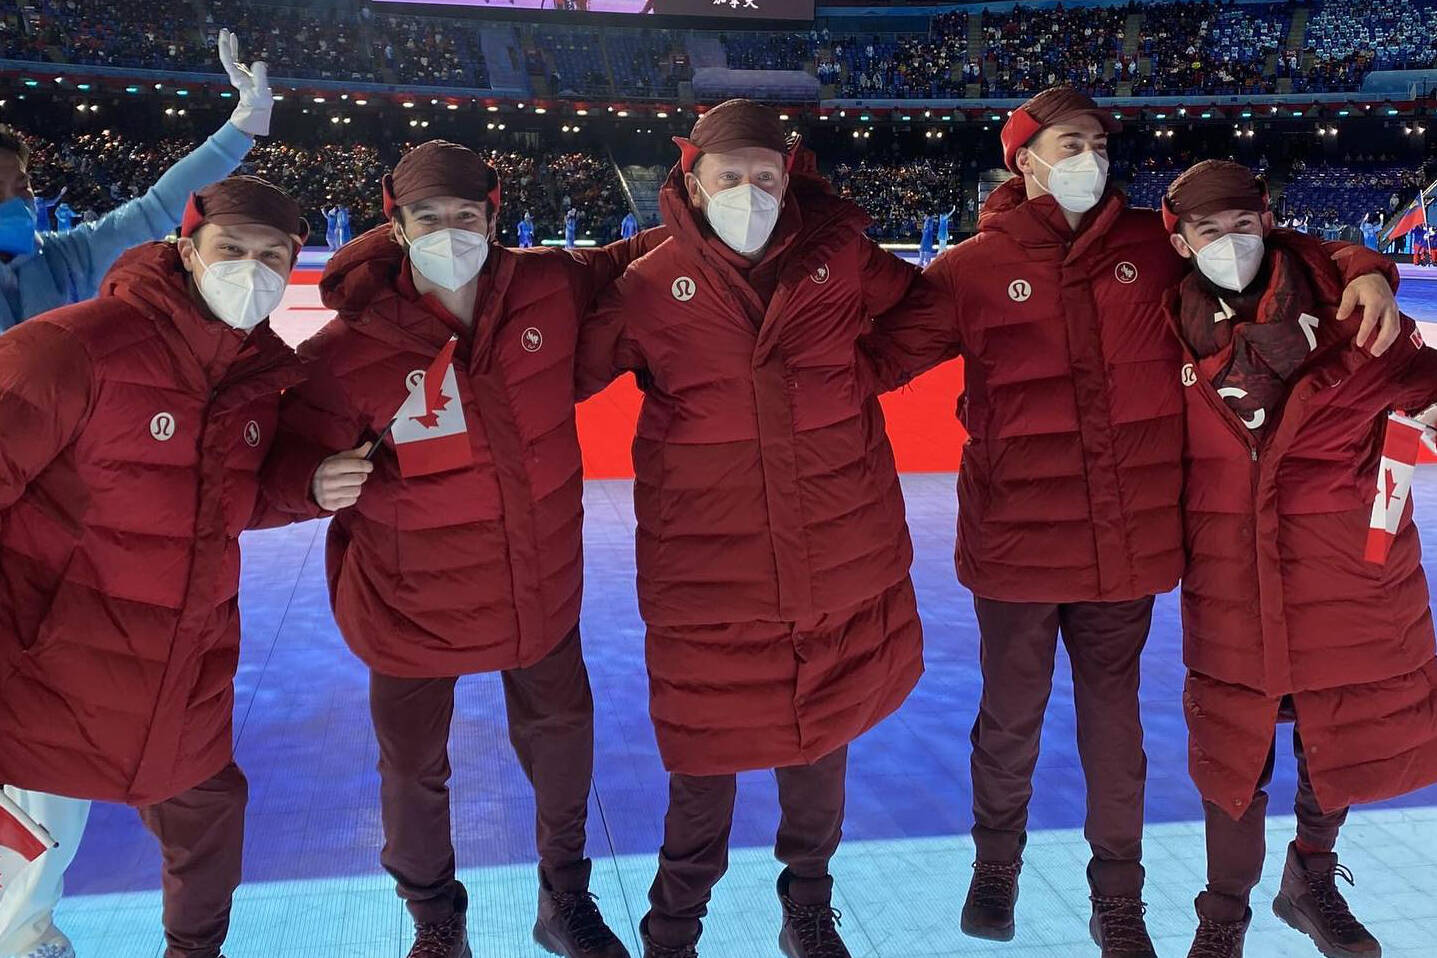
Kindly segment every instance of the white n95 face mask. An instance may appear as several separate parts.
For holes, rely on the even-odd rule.
[[[489,251],[489,241],[484,234],[462,229],[447,228],[409,240],[408,255],[413,268],[430,281],[450,291],[458,290],[474,279],[482,269]]]
[[[705,212],[708,222],[722,241],[740,255],[750,255],[760,250],[767,244],[778,221],[781,205],[777,198],[750,183],[723,190],[711,196],[700,184],[700,191],[708,201]]]
[[[1029,156],[1049,169],[1049,179],[1046,189],[1063,209],[1078,214],[1085,213],[1098,204],[1104,194],[1107,182],[1109,163],[1105,156],[1093,151],[1086,151],[1050,164],[1030,150]]]
[[[253,259],[228,260],[207,264],[200,258],[196,249],[195,257],[205,269],[197,284],[202,297],[215,316],[235,329],[250,331],[280,306],[287,283],[285,278],[263,263]]]
[[[1245,233],[1227,233],[1195,252],[1196,263],[1202,274],[1219,287],[1236,292],[1244,290],[1260,270],[1265,253],[1265,243],[1261,236]]]

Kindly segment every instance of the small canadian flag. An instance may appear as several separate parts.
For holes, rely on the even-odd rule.
[[[37,823],[0,789],[0,893],[14,882],[27,867],[56,844],[45,829]]]
[[[1409,497],[1420,445],[1427,427],[1420,421],[1392,412],[1388,417],[1381,460],[1376,479],[1376,494],[1373,505],[1365,554],[1366,561],[1377,564],[1385,563]]]
[[[409,478],[461,468],[472,462],[472,454],[456,376],[452,361],[458,338],[452,336],[439,353],[421,380],[412,384],[407,398],[397,412],[392,428],[392,436],[402,477]]]

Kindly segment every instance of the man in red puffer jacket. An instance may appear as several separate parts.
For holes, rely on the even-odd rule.
[[[40,315],[0,338],[0,587],[0,784],[59,842],[4,892],[13,929],[2,953],[63,955],[71,946],[50,924],[47,905],[17,916],[24,903],[54,901],[84,827],[89,799],[133,804],[163,848],[166,958],[217,958],[227,933],[232,895],[239,882],[247,785],[232,756],[233,683],[239,654],[239,534],[247,528],[290,521],[258,488],[257,475],[275,437],[280,391],[301,381],[300,363],[268,326],[308,229],[295,201],[257,177],[233,177],[191,196],[177,244],[149,243],[130,250],[111,268],[96,299]],[[368,466],[352,452],[314,465],[289,494],[338,508],[353,503]]]
[[[339,316],[299,350],[310,363],[308,383],[286,395],[283,422],[325,449],[341,449],[383,434],[412,386],[451,338],[458,337],[452,365],[462,418],[461,463],[430,474],[404,474],[394,440],[411,438],[414,426],[397,422],[357,508],[336,515],[328,531],[327,567],[334,615],[345,640],[371,671],[371,712],[380,750],[381,802],[386,841],[381,857],[417,925],[412,955],[467,957],[467,891],[456,878],[450,824],[448,742],[458,676],[501,671],[512,744],[536,795],[540,890],[535,939],[565,958],[616,958],[628,952],[607,927],[588,891],[591,864],[584,854],[593,751],[593,703],[579,635],[582,570],[582,474],[574,411],[573,360],[579,321],[594,294],[617,275],[651,235],[585,253],[541,249],[517,253],[493,243],[501,199],[498,173],[469,148],[436,139],[407,152],[384,183],[384,206],[392,221],[347,244],[329,263],[321,283],[322,298]],[[270,476],[278,488],[291,488],[313,465],[297,457],[274,461]]]
[[[1411,320],[1393,348],[1377,359],[1353,343],[1351,325],[1335,322],[1343,279],[1320,242],[1273,225],[1264,185],[1241,164],[1206,160],[1181,175],[1169,188],[1163,206],[1174,248],[1195,267],[1164,302],[1181,344],[1186,438],[1183,510],[1187,558],[1182,584],[1184,658],[1190,669],[1184,699],[1190,729],[1191,771],[1205,802],[1209,885],[1195,902],[1200,920],[1192,958],[1237,957],[1251,914],[1247,898],[1262,874],[1268,784],[1273,773],[1275,724],[1291,719],[1298,772],[1297,825],[1274,910],[1288,924],[1310,935],[1325,955],[1378,955],[1381,946],[1351,914],[1334,881],[1342,871],[1333,848],[1350,804],[1386,799],[1437,782],[1437,652],[1417,531],[1404,508],[1385,562],[1364,559],[1388,410],[1422,411],[1437,399],[1437,351],[1425,348]]]
[[[973,597],[980,633],[983,694],[971,735],[975,867],[961,922],[966,934],[1005,941],[1011,938],[1032,785],[1060,633],[1071,659],[1079,752],[1086,782],[1092,936],[1108,958],[1153,955],[1143,915],[1142,829],[1146,765],[1139,705],[1140,658],[1147,639],[1155,595],[1173,589],[1183,566],[1181,514],[1182,393],[1174,369],[1179,349],[1162,317],[1161,296],[1184,275],[1156,211],[1130,209],[1122,193],[1107,183],[1107,140],[1119,127],[1111,113],[1072,88],[1058,87],[1038,94],[1014,112],[1002,131],[1006,166],[1016,174],[986,200],[976,235],[939,258],[895,313],[878,319],[868,344],[885,387],[894,387],[945,358],[962,354],[966,381],[959,414],[969,434],[959,478],[958,576]],[[1397,310],[1382,276],[1360,276],[1387,265],[1376,253],[1353,247],[1332,250],[1352,283],[1344,302],[1372,305],[1364,321],[1385,320],[1379,350],[1397,336]]]
[[[905,296],[917,272],[863,236],[869,218],[815,175],[812,154],[789,144],[776,111],[738,99],[712,108],[697,122],[660,194],[661,211],[672,238],[634,264],[604,296],[582,331],[577,363],[580,396],[591,395],[630,370],[646,392],[634,443],[638,594],[646,626],[651,715],[671,785],[663,848],[642,931],[648,958],[694,956],[711,891],[726,869],[737,771],[775,768],[783,814],[775,854],[786,866],[777,882],[784,913],[780,947],[791,958],[849,955],[835,928],[829,867],[842,831],[848,744],[901,705],[922,672],[921,630],[909,575],[912,553],[898,478],[868,366],[858,358],[857,341],[873,317]]]

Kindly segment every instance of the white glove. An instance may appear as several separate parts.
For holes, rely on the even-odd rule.
[[[267,78],[267,65],[262,61],[256,61],[248,67],[238,61],[238,40],[235,34],[226,29],[221,29],[218,40],[218,49],[221,63],[232,85],[238,92],[239,102],[229,121],[240,130],[251,136],[267,136],[269,131],[274,100]]]

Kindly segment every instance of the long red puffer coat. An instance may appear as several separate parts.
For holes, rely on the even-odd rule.
[[[639,261],[605,294],[581,335],[578,369],[581,396],[595,393],[625,371],[634,371],[646,392],[634,444],[639,602],[648,628],[647,655],[653,717],[664,764],[673,772],[701,775],[812,762],[853,739],[901,704],[921,673],[921,633],[908,576],[912,553],[896,470],[867,364],[859,364],[855,341],[873,316],[902,298],[917,273],[863,237],[868,219],[857,207],[830,194],[822,180],[795,173],[761,272],[774,287],[766,303],[688,203],[677,166],[660,194],[663,217],[673,237]]]
[[[327,565],[332,606],[343,637],[365,664],[384,675],[409,678],[451,676],[528,667],[544,658],[578,625],[582,584],[582,469],[574,416],[573,360],[578,324],[596,291],[609,283],[654,235],[577,255],[549,249],[518,253],[493,245],[480,278],[481,292],[472,333],[415,290],[403,250],[383,225],[345,246],[330,262],[320,285],[324,300],[339,316],[299,349],[309,364],[309,380],[284,398],[284,426],[333,453],[381,433],[408,393],[411,373],[425,370],[452,334],[461,334],[454,366],[474,460],[466,468],[404,479],[392,449],[380,452],[358,503],[334,517],[328,533]],[[301,490],[317,463],[302,457],[275,458],[268,474],[277,488]],[[287,509],[318,514],[312,500],[281,501]]]
[[[1191,771],[1202,795],[1238,818],[1249,805],[1271,744],[1281,698],[1291,694],[1317,799],[1326,810],[1391,797],[1437,781],[1437,666],[1428,591],[1409,505],[1385,566],[1363,560],[1387,410],[1419,411],[1437,398],[1437,351],[1423,347],[1409,319],[1404,337],[1376,360],[1350,341],[1358,323],[1334,321],[1343,280],[1321,243],[1281,230],[1270,240],[1302,264],[1317,293],[1315,348],[1295,378],[1277,417],[1269,416],[1260,443],[1217,393],[1190,350],[1169,372],[1173,381],[1185,383],[1186,482],[1183,500],[1188,559],[1182,591]],[[1181,296],[1200,281],[1192,275],[1166,301],[1175,330]]]
[[[1188,268],[1169,243],[1158,212],[1129,208],[1122,192],[1112,188],[1073,233],[1052,197],[1026,198],[1022,177],[1014,177],[989,196],[980,215],[978,234],[936,259],[910,297],[877,322],[875,335],[864,339],[885,388],[895,388],[943,359],[962,354],[966,381],[958,413],[968,433],[958,482],[959,516],[956,556],[959,579],[977,595],[1000,601],[1049,603],[1132,600],[1173,589],[1184,564],[1178,499],[1181,489],[1182,395],[1172,370],[1179,351],[1163,316],[1162,299]],[[1331,245],[1348,278],[1382,269],[1385,259],[1362,248]]]
[[[247,527],[282,520],[258,493],[256,475],[275,434],[280,391],[302,378],[296,356],[263,323],[247,337],[202,314],[190,295],[176,249],[158,242],[130,250],[109,272],[96,299],[41,315],[0,338],[0,625],[0,783],[71,796],[144,805],[172,797],[215,775],[232,760],[233,685],[240,644],[238,535]]]

